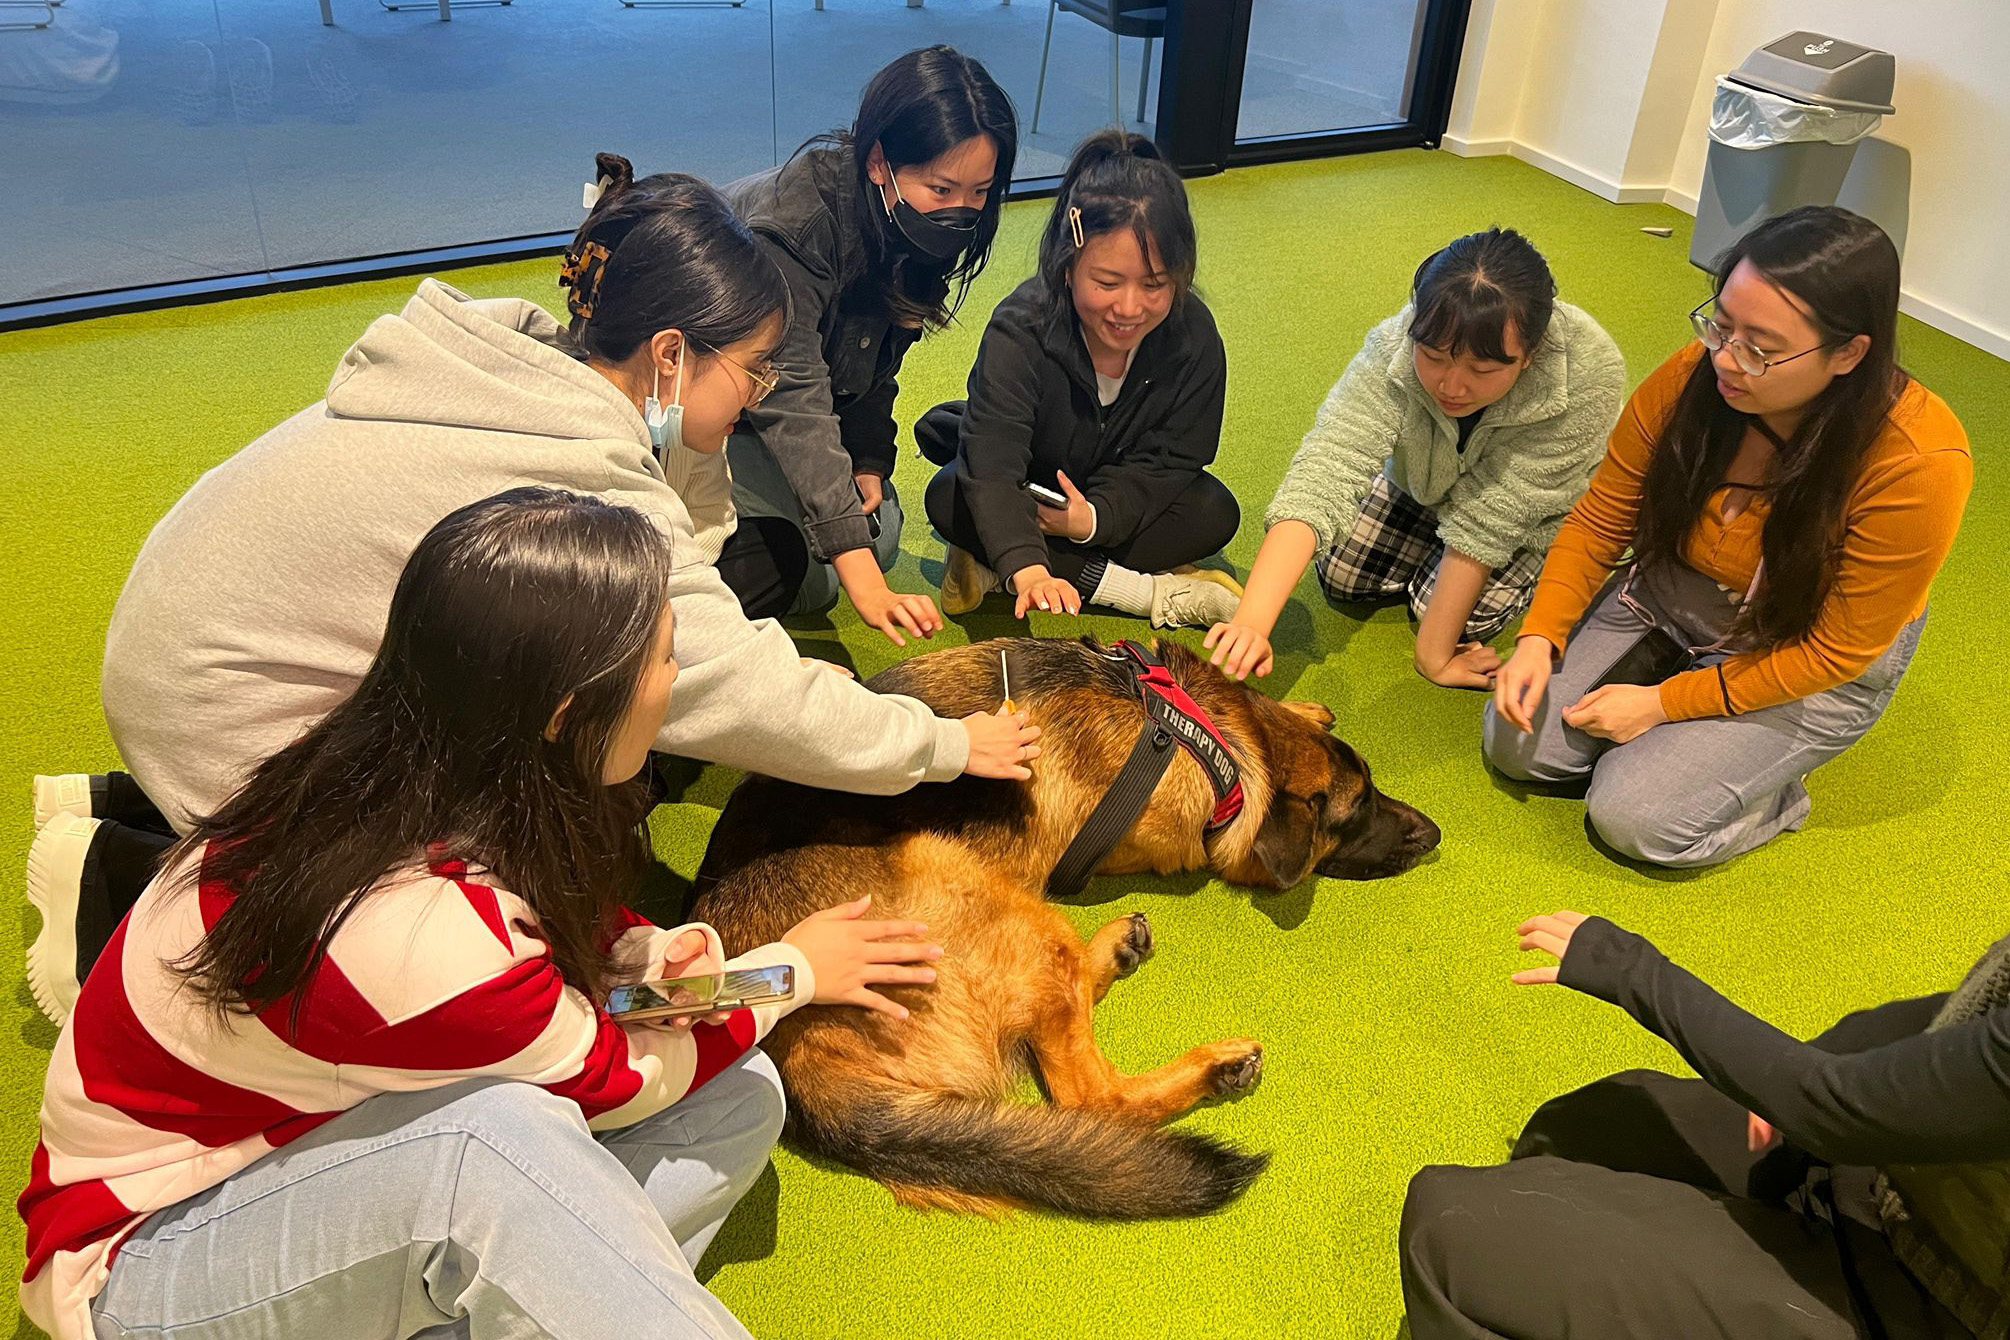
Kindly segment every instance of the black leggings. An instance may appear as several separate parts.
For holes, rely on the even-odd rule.
[[[93,797],[93,813],[99,820],[81,871],[76,932],[77,980],[81,984],[115,930],[157,873],[161,857],[178,840],[170,823],[128,774],[106,773],[104,795]]]
[[[1869,1169],[1829,1169],[1786,1145],[1756,1156],[1745,1149],[1746,1111],[1703,1082],[1635,1070],[1551,1100],[1533,1115],[1505,1166],[1424,1168],[1410,1183],[1400,1230],[1401,1271],[1413,1340],[1536,1340],[1565,1336],[1689,1337],[1726,1335],[1835,1340],[1863,1335],[1951,1340],[1968,1334],[1897,1262],[1869,1204]]]
[[[801,530],[783,519],[770,517],[740,517],[715,565],[723,581],[738,598],[748,619],[783,616],[791,609],[808,573],[811,557]]]
[[[1234,537],[1240,525],[1240,506],[1224,484],[1201,471],[1161,514],[1149,520],[1128,542],[1107,546],[1085,545],[1047,536],[1048,570],[1080,587],[1084,568],[1095,562],[1098,576],[1105,561],[1142,573],[1162,573],[1220,552]],[[959,465],[953,458],[952,435],[960,426],[962,403],[953,401],[930,411],[916,426],[916,438],[930,459],[947,448],[952,456],[927,486],[925,505],[930,522],[946,541],[991,566],[963,488]]]

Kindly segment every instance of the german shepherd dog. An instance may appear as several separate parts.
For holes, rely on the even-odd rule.
[[[1241,1193],[1268,1161],[1199,1135],[1158,1129],[1203,1101],[1246,1093],[1260,1077],[1262,1047],[1248,1038],[1210,1043],[1144,1075],[1122,1075],[1097,1048],[1092,1007],[1153,952],[1153,935],[1142,913],[1116,918],[1084,944],[1070,920],[1042,896],[1050,873],[1127,758],[1147,720],[1127,667],[1094,643],[1013,638],[915,657],[873,678],[872,689],[914,696],[952,720],[1001,705],[1000,649],[1011,648],[1013,700],[1044,730],[1031,782],[963,778],[890,797],[835,794],[754,775],[739,785],[718,821],[696,882],[695,917],[717,927],[730,954],[773,940],[810,913],[870,892],[873,916],[922,920],[946,952],[933,985],[881,988],[912,1012],[905,1022],[864,1010],[811,1009],[788,1016],[766,1040],[790,1093],[790,1135],[800,1147],[872,1175],[908,1205],[990,1213],[1035,1205],[1078,1216],[1132,1219],[1209,1213]],[[1440,841],[1429,818],[1377,790],[1360,755],[1328,732],[1334,714],[1315,703],[1279,703],[1232,681],[1179,644],[1160,641],[1156,654],[1214,722],[1238,759],[1246,803],[1232,823],[1203,836],[1216,797],[1199,763],[1178,750],[1140,821],[1098,869],[1102,874],[1210,870],[1239,885],[1288,889],[1314,873],[1362,880],[1401,874]],[[1051,1103],[1031,1106],[1008,1096],[1030,1061]]]

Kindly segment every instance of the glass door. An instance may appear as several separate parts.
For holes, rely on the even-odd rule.
[[[870,74],[903,51],[944,42],[981,59],[1013,98],[1022,121],[1016,195],[1051,192],[1073,146],[1094,130],[1118,123],[1152,136],[1179,170],[1194,176],[1249,162],[1434,143],[1443,130],[1469,0],[48,0],[17,0],[0,27],[0,212],[0,327],[558,250],[580,218],[580,188],[598,150],[625,154],[641,173],[680,169],[722,183],[785,159],[813,134],[849,124]]]

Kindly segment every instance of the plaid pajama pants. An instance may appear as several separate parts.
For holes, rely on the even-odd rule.
[[[1399,489],[1384,475],[1377,476],[1350,532],[1342,536],[1314,565],[1327,598],[1341,602],[1375,601],[1406,594],[1413,616],[1421,620],[1434,591],[1446,548],[1438,533],[1437,514]],[[1545,556],[1525,547],[1492,573],[1463,631],[1465,640],[1491,641],[1526,610],[1532,599]]]

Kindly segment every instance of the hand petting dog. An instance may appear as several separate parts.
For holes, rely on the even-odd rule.
[[[969,737],[969,759],[964,770],[968,775],[998,779],[1025,780],[1032,778],[1030,763],[1040,756],[1040,728],[1031,724],[1026,712],[1000,710],[995,713],[977,712],[963,718],[962,722]]]
[[[808,958],[815,977],[815,1004],[856,1006],[905,1020],[911,1012],[871,988],[875,985],[933,983],[937,974],[932,967],[910,965],[930,963],[944,956],[941,946],[898,937],[920,937],[928,928],[919,921],[863,921],[872,899],[869,895],[808,916],[781,938]]]

